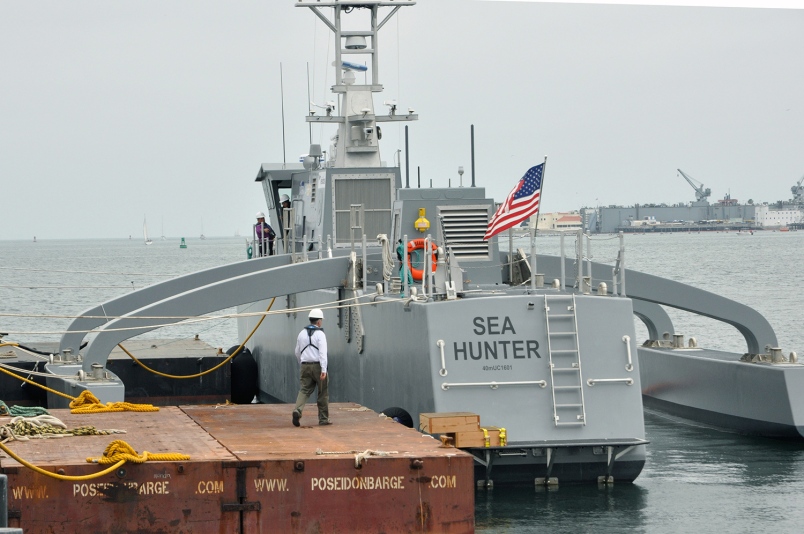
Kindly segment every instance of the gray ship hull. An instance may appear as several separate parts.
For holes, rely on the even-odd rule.
[[[552,299],[573,299],[548,290],[541,294],[495,292],[454,301],[408,302],[398,298],[363,297],[351,310],[326,308],[340,298],[337,290],[322,290],[297,294],[290,298],[291,307],[323,307],[329,351],[330,397],[331,402],[356,402],[380,412],[393,407],[405,409],[416,424],[422,412],[473,412],[480,416],[481,426],[505,427],[509,442],[505,448],[474,450],[478,480],[488,477],[496,483],[532,483],[539,478],[555,478],[562,482],[592,482],[607,476],[619,481],[634,481],[645,462],[644,431],[638,369],[627,370],[627,352],[622,335],[634,338],[630,300],[609,297],[575,296],[582,363],[583,408],[573,407],[561,397],[575,394],[571,384],[579,382],[575,373],[550,373],[545,297],[554,310],[561,305]],[[270,314],[248,344],[259,366],[260,399],[265,402],[294,402],[297,396],[299,367],[292,352],[297,334],[308,321],[304,313]],[[257,322],[254,317],[239,320],[240,337],[246,337]],[[560,345],[555,338],[551,345],[554,369],[565,366],[559,361]],[[266,310],[271,301],[264,300],[239,311]],[[275,301],[272,312],[288,307],[288,297]],[[315,418],[315,406],[310,405],[305,416]],[[566,329],[552,320],[552,330]],[[330,414],[336,424],[338,414]]]
[[[740,355],[719,351],[695,349],[669,349],[640,347],[638,351],[644,406],[700,423],[745,434],[788,439],[802,439],[804,435],[804,366],[797,364],[752,363],[739,361]]]

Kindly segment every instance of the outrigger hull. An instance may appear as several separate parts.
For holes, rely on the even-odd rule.
[[[804,439],[804,367],[799,364],[755,363],[740,361],[740,354],[700,349],[672,349],[639,347],[640,368],[645,406],[696,422],[749,435],[798,440]]]

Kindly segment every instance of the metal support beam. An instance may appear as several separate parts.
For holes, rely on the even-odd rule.
[[[271,268],[230,278],[225,278],[201,287],[145,305],[121,318],[109,322],[100,329],[96,337],[88,346],[84,355],[83,369],[90,373],[93,363],[105,364],[110,352],[121,342],[159,327],[180,322],[184,317],[201,315],[223,309],[278,296],[340,286],[350,266],[350,259],[346,257],[336,257]]]

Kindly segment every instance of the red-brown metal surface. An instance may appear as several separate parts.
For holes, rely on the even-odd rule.
[[[112,533],[147,532],[239,532],[239,518],[220,514],[220,501],[236,502],[234,473],[223,469],[224,464],[233,462],[237,459],[184,414],[178,407],[168,407],[156,412],[129,412],[75,416],[64,410],[51,410],[52,414],[66,423],[69,428],[90,424],[97,428],[126,430],[125,434],[102,436],[87,436],[10,442],[6,445],[22,458],[44,469],[68,475],[85,475],[100,472],[105,466],[85,462],[87,457],[100,457],[110,441],[123,439],[138,452],[180,452],[191,455],[192,460],[187,462],[147,462],[143,464],[126,464],[115,473],[87,481],[61,481],[35,472],[10,459],[3,459],[0,463],[9,480],[9,525],[23,528],[26,533],[108,532]]]
[[[0,460],[0,466],[9,478],[10,526],[22,527],[27,534],[41,532],[229,532],[472,532],[474,528],[474,490],[472,457],[458,450],[439,448],[439,442],[353,404],[332,404],[329,409],[334,425],[318,427],[314,405],[308,406],[300,428],[291,426],[291,405],[249,405],[168,407],[154,413],[119,413],[76,416],[63,409],[52,412],[70,427],[85,425],[126,430],[127,434],[10,442],[9,446],[21,457],[45,469],[75,476],[101,471],[101,466],[85,463],[88,456],[98,457],[111,440],[123,439],[139,452],[181,452],[191,455],[191,461],[127,464],[117,472],[98,479],[77,482],[59,481],[32,471],[7,458]],[[354,451],[384,453],[388,456],[368,456],[356,467]]]
[[[259,510],[243,513],[246,532],[390,532],[472,532],[474,527],[474,481],[472,457],[457,450],[441,448],[439,442],[354,404],[332,404],[329,409],[334,425],[318,427],[315,405],[308,406],[300,428],[291,427],[291,406],[276,405],[271,409],[258,405],[236,406],[225,414],[207,407],[188,406],[183,409],[221,443],[249,465],[246,469],[246,501],[259,503]],[[385,456],[369,456],[356,468],[355,452],[389,453]]]

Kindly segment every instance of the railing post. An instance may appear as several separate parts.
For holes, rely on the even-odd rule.
[[[590,293],[593,286],[594,286],[593,282],[592,269],[592,242],[591,235],[586,235],[587,247],[587,261],[588,269],[589,285]]]
[[[408,257],[407,249],[408,243],[408,236],[404,234],[403,238],[402,259],[401,261],[402,263],[400,274],[401,273],[403,292],[405,298],[409,297],[408,273],[408,269],[407,265]]]
[[[536,227],[529,224],[530,247],[531,267],[531,279],[530,281],[531,291],[535,291],[536,287],[536,270],[537,272],[535,249],[535,239]]]
[[[583,291],[582,290],[582,283],[584,266],[583,263],[583,233],[582,229],[577,230],[576,245],[576,284],[579,292]]]
[[[560,235],[560,251],[561,263],[560,267],[561,271],[561,291],[566,291],[565,268],[565,261],[566,257],[565,252],[565,239],[564,241],[565,234],[563,231]]]
[[[367,261],[367,244],[365,232],[362,235],[362,260],[363,264],[362,273],[362,282],[364,294],[366,293],[367,289],[367,268],[368,270]]]
[[[508,257],[509,277],[509,286],[513,285],[513,252],[514,248],[513,241],[513,227],[508,229],[509,253]]]
[[[623,231],[618,233],[619,245],[620,260],[619,277],[619,295],[623,297],[627,296],[626,295],[625,280],[625,258],[624,235]]]
[[[617,273],[616,268],[612,268],[612,295],[617,296],[618,294],[618,290]]]
[[[422,258],[422,293],[425,298],[428,298],[428,291],[430,288],[430,255],[428,255],[431,237],[429,233],[424,240],[424,246]]]

